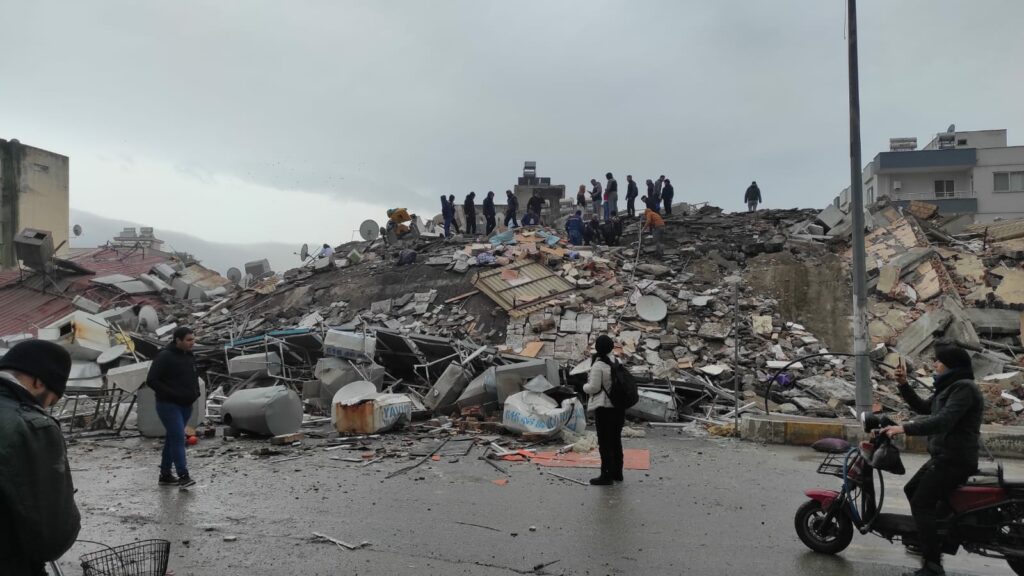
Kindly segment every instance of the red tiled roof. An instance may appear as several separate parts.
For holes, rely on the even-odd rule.
[[[75,296],[82,295],[103,305],[105,309],[113,305],[128,305],[152,302],[152,297],[140,296],[132,297],[111,288],[90,284],[92,277],[120,274],[134,277],[150,271],[155,265],[168,261],[170,257],[164,253],[151,250],[118,249],[102,247],[88,250],[72,250],[69,260],[84,268],[95,272],[95,276],[62,274],[53,280],[43,278],[26,270],[23,274],[17,270],[0,272],[0,336],[21,333],[36,334],[39,327],[45,326],[69,314],[73,309],[71,302]]]

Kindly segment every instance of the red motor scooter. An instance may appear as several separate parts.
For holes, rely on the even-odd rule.
[[[828,454],[817,469],[818,473],[842,478],[841,490],[816,489],[804,491],[809,499],[798,508],[795,517],[795,527],[800,540],[814,552],[833,554],[841,552],[851,543],[855,527],[861,534],[873,533],[892,542],[899,541],[911,549],[919,548],[915,523],[910,515],[883,513],[885,495],[883,471],[875,467],[875,453],[885,445],[888,451],[898,450],[884,434],[879,435],[844,454]],[[965,485],[957,488],[940,508],[939,534],[943,541],[943,553],[955,554],[961,547],[968,552],[994,558],[1005,559],[1015,574],[1024,576],[1024,483],[1009,482],[1003,479],[1003,467],[999,464],[994,472],[972,476]],[[887,417],[867,416],[863,420],[865,433],[895,424]],[[876,492],[875,477],[876,469],[878,482]]]

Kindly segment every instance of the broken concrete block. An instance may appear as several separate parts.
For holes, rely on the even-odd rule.
[[[882,267],[879,275],[879,279],[876,288],[879,293],[888,296],[892,294],[899,282],[900,276],[900,269],[891,265],[887,265]]]
[[[916,290],[912,287],[901,282],[897,287],[894,295],[893,295],[896,300],[907,306],[912,306],[917,303],[918,297]]]
[[[468,385],[471,374],[456,363],[450,363],[423,399],[425,406],[436,413],[444,413],[453,407]]]
[[[846,214],[833,205],[829,205],[828,207],[817,215],[816,220],[820,224],[827,229],[831,229],[835,227],[846,218]]]
[[[990,339],[997,335],[1013,335],[1020,334],[1021,320],[1021,312],[1013,310],[969,308],[965,312],[978,333]]]
[[[802,396],[798,396],[790,399],[790,402],[794,404],[804,412],[823,413],[831,413],[832,411],[826,404],[816,399]]]
[[[713,322],[707,322],[702,324],[698,332],[699,337],[710,340],[724,340],[729,334],[731,330],[731,327],[723,323]]]
[[[752,315],[751,320],[752,318],[753,329],[756,334],[763,336],[770,336],[773,331],[773,320],[771,316],[756,315]]]
[[[289,445],[302,440],[306,437],[303,432],[294,432],[296,433],[284,434],[275,436],[270,439],[272,445]]]
[[[935,335],[943,332],[952,320],[953,316],[948,310],[936,309],[923,315],[906,329],[897,341],[895,348],[902,355],[915,357],[932,344]]]
[[[644,263],[636,266],[637,272],[652,275],[657,278],[663,277],[671,273],[671,269],[666,266],[658,264]]]
[[[810,390],[816,397],[830,399],[835,399],[844,404],[853,404],[855,401],[855,389],[854,385],[842,379],[824,376],[813,376],[799,379],[798,385],[807,390]]]
[[[710,302],[714,300],[714,296],[696,296],[692,299],[691,304],[696,307],[703,307],[707,306]]]
[[[952,340],[960,345],[969,349],[981,349],[981,342],[968,314],[957,300],[948,295],[941,298],[940,305],[943,310],[947,311],[952,315],[952,319],[945,332],[944,336],[948,339]]]
[[[626,410],[626,415],[633,418],[653,422],[668,422],[673,420],[676,412],[676,405],[674,397],[669,394],[655,391],[640,389],[639,394],[639,400],[634,406]]]

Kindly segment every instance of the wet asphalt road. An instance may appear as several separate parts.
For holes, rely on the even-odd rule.
[[[116,545],[150,537],[172,541],[171,564],[177,575],[328,575],[457,574],[490,575],[532,574],[536,565],[549,564],[536,573],[595,575],[611,574],[896,575],[916,566],[918,560],[878,537],[856,535],[851,547],[835,558],[810,553],[793,530],[793,514],[804,499],[803,488],[835,486],[836,479],[815,474],[819,456],[808,449],[761,445],[724,439],[695,437],[686,431],[647,430],[647,438],[625,440],[626,446],[651,450],[651,471],[626,471],[626,483],[612,487],[579,486],[550,476],[532,464],[502,463],[511,473],[504,487],[491,482],[504,476],[479,459],[480,446],[457,461],[430,461],[409,473],[386,480],[387,473],[406,466],[411,460],[387,460],[368,466],[329,459],[341,451],[307,450],[301,459],[277,463],[246,457],[197,457],[201,452],[230,447],[239,455],[268,444],[258,441],[205,440],[190,452],[191,468],[200,485],[187,492],[155,486],[160,443],[144,439],[81,441],[69,449],[83,520],[82,538]],[[948,574],[1012,574],[1004,562],[962,554],[947,560]],[[371,542],[365,549],[350,551],[309,539],[314,530],[350,543]],[[66,574],[81,574],[74,558],[97,547],[79,543],[61,562]],[[887,501],[887,511],[907,510],[896,480],[886,488],[901,497]],[[556,472],[586,481],[593,470],[560,468]],[[907,468],[913,472],[923,460],[920,456],[904,455]],[[1013,462],[1009,467],[1023,477],[1024,467]]]

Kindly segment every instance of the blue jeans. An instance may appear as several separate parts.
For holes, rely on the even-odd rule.
[[[444,217],[444,235],[446,239],[451,236],[450,230],[452,223],[452,217]]]
[[[172,462],[179,477],[188,475],[186,459],[185,426],[191,416],[192,406],[181,406],[175,403],[156,401],[156,412],[166,431],[165,439],[160,467],[161,473],[170,473]]]

